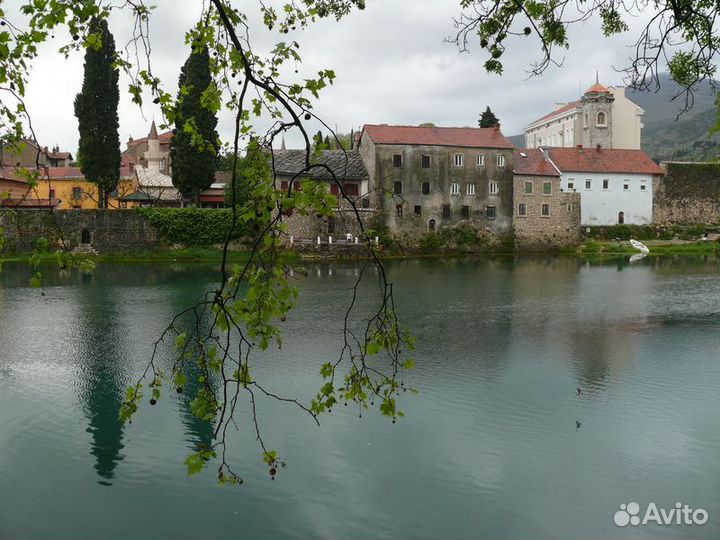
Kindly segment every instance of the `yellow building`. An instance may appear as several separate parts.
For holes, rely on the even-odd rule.
[[[97,185],[87,181],[79,168],[73,167],[49,167],[44,170],[32,195],[33,199],[47,200],[54,201],[53,206],[59,209],[93,209],[98,208],[98,189]],[[108,200],[108,207],[112,209],[133,207],[135,203],[129,202],[119,203],[118,198],[134,192],[133,178],[121,178],[117,189]]]

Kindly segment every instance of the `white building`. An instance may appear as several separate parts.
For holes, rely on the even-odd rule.
[[[579,100],[569,103],[558,104],[555,110],[530,123],[525,129],[525,143],[528,148],[547,147],[595,147],[599,144],[604,148],[640,149],[643,109],[626,97],[624,87],[605,87],[597,83],[587,90]]]
[[[585,226],[603,226],[619,224],[631,224],[640,225],[652,223],[653,213],[653,177],[665,174],[663,170],[641,150],[593,148],[551,148],[545,149],[550,160],[561,173],[560,188],[564,191],[578,191],[581,195],[581,223]]]

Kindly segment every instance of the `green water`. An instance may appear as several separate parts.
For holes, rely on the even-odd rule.
[[[157,407],[143,407],[132,425],[122,426],[117,419],[122,390],[141,372],[153,342],[172,315],[196,301],[218,279],[215,267],[196,265],[100,265],[93,277],[48,270],[46,296],[28,287],[29,269],[9,264],[0,275],[0,538],[101,538],[105,539],[202,538],[717,538],[720,533],[720,267],[715,260],[661,259],[591,265],[571,259],[529,259],[525,260],[407,261],[389,263],[400,315],[419,337],[415,369],[405,380],[421,392],[401,400],[407,416],[395,425],[377,415],[339,406],[317,426],[296,408],[270,400],[259,400],[258,411],[264,437],[289,463],[274,482],[261,462],[245,405],[240,411],[232,459],[246,483],[238,488],[218,487],[212,470],[188,479],[182,461],[198,444],[209,440],[212,433],[189,414],[189,395],[166,395]],[[338,353],[342,316],[359,266],[352,264],[315,265],[299,282],[301,301],[284,326],[285,347],[259,359],[253,373],[279,393],[308,401],[320,387],[318,368]],[[616,527],[611,519],[620,504],[633,501],[671,508],[676,500],[709,511],[706,525]],[[362,286],[360,311],[374,305],[372,280]]]

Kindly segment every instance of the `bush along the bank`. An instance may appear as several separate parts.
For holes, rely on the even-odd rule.
[[[583,232],[589,239],[598,240],[627,240],[631,239],[644,240],[669,240],[676,238],[683,240],[696,240],[702,237],[707,230],[717,230],[717,226],[689,225],[675,225],[671,226],[655,225],[628,225],[624,224],[620,225],[589,227],[589,232],[583,228]]]
[[[153,225],[158,228],[167,240],[172,243],[181,244],[189,246],[207,246],[224,242],[232,224],[232,209],[174,208],[138,208],[138,212]],[[241,237],[243,232],[238,222],[231,238],[236,239]]]

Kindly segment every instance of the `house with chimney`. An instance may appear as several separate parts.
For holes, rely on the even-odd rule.
[[[397,126],[382,124],[364,126],[359,136],[359,153],[369,174],[368,204],[377,208],[385,224],[394,235],[411,239],[440,228],[463,224],[477,228],[492,238],[498,238],[511,234],[513,215],[513,145],[502,134],[498,126],[491,128],[469,128],[425,126]]]
[[[592,149],[598,145],[608,149],[640,149],[642,127],[643,109],[625,96],[625,87],[605,87],[596,80],[595,84],[588,88],[578,100],[568,103],[561,103],[552,111],[531,122],[524,130],[526,148],[549,147],[561,147],[570,148],[580,146]]]

